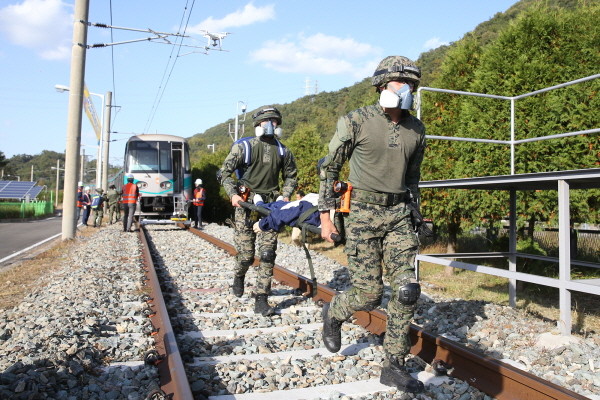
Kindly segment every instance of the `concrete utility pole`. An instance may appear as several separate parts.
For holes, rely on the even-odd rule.
[[[30,178],[31,182],[35,181],[33,179],[33,172],[34,168],[32,164],[31,167],[31,180]]]
[[[76,0],[74,13],[73,36],[70,78],[66,149],[62,228],[62,240],[74,239],[76,232],[76,212],[77,178],[79,155],[81,140],[82,110],[83,91],[84,87],[85,65],[87,38],[87,24],[89,9],[89,0]]]
[[[105,96],[105,109],[103,112],[104,120],[102,124],[103,130],[104,131],[102,136],[104,141],[102,148],[103,152],[102,157],[102,183],[101,187],[106,191],[108,188],[108,170],[109,154],[110,132],[111,105],[112,103],[112,92],[108,91]]]

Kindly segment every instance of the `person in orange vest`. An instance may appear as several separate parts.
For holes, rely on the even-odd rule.
[[[195,187],[193,194],[193,204],[195,208],[195,214],[196,218],[194,227],[198,229],[202,229],[202,210],[206,196],[206,190],[202,187],[203,181],[199,177],[195,182],[196,189]]]
[[[83,193],[81,197],[82,209],[83,207],[82,221],[81,221],[84,226],[88,226],[88,221],[91,211],[91,200],[90,187],[86,186]]]
[[[134,176],[130,173],[126,175],[128,183],[123,186],[121,196],[124,209],[123,224],[123,228],[124,232],[134,232],[131,228],[136,208],[137,201],[139,200],[140,195],[138,186],[134,183]]]
[[[76,216],[75,221],[78,221],[81,215],[81,210],[83,207],[83,182],[79,181],[78,183],[77,196],[76,206],[77,206],[76,212]]]

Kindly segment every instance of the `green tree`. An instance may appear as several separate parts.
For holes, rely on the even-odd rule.
[[[597,23],[600,18],[600,6],[594,6],[565,9],[550,9],[546,7],[535,7],[526,12],[498,36],[497,40],[485,48],[470,87],[471,91],[512,96],[537,90],[595,74],[600,63],[600,30]],[[597,95],[600,88],[600,81],[596,80],[536,95],[516,101],[516,140],[598,128],[600,117],[596,111],[600,105],[600,99]],[[557,171],[567,169],[593,168],[598,166],[597,133],[528,143],[516,146],[515,173]],[[464,102],[460,120],[466,126],[472,137],[501,139],[506,140],[510,137],[510,110],[508,102],[485,102],[480,99],[468,98]],[[461,166],[468,175],[474,175],[483,171],[488,175],[510,174],[509,154],[506,148],[497,146],[479,146],[461,156]],[[532,229],[535,220],[551,220],[556,216],[557,199],[556,192],[540,191],[519,193],[518,211],[523,225],[527,221]],[[590,211],[587,196],[598,197],[598,191],[583,191],[575,194],[574,220],[585,216],[589,222]],[[483,210],[498,206],[496,196],[482,196],[477,215],[482,216]]]
[[[318,192],[319,183],[319,179],[316,172],[316,165],[319,158],[323,157],[326,153],[326,146],[323,145],[317,126],[314,124],[302,124],[297,127],[293,135],[285,143],[294,155],[298,171],[298,185],[297,189],[306,192]]]
[[[4,153],[1,150],[0,152],[0,168],[4,168],[7,164],[8,162],[5,157]]]

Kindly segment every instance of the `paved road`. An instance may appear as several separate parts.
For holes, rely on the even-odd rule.
[[[20,251],[61,232],[62,230],[62,219],[60,216],[50,218],[30,221],[18,222],[0,222],[0,261],[4,258]]]

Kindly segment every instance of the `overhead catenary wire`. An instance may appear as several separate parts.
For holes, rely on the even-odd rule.
[[[180,41],[177,50],[177,54],[175,58],[173,57],[175,46],[171,51],[160,83],[147,121],[143,131],[146,132],[149,130],[165,92],[169,81],[171,77],[177,61],[179,53],[181,50],[182,41],[188,26],[189,22],[195,2],[195,0],[193,0],[187,14],[187,19],[185,18],[188,7],[189,1],[187,2],[182,15],[178,32],[182,32],[181,27],[184,26],[182,34],[176,37]],[[184,19],[185,21],[185,27],[184,24]]]

